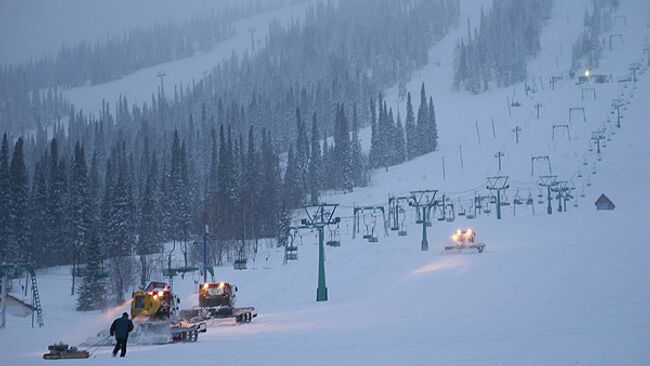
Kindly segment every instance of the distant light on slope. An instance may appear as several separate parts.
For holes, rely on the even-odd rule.
[[[588,78],[590,75],[590,70],[588,69],[586,69],[584,73],[584,76]]]

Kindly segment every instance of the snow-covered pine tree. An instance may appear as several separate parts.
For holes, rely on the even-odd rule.
[[[438,146],[438,141],[437,122],[436,120],[435,109],[431,95],[429,98],[429,104],[428,108],[429,114],[429,120],[427,134],[427,152],[436,151]]]
[[[4,133],[2,139],[2,144],[0,147],[0,261],[7,260],[14,257],[17,254],[9,252],[9,248],[11,223],[10,209],[12,201],[11,192],[11,184],[9,164],[9,145],[7,133]]]
[[[307,192],[308,180],[308,170],[310,153],[309,152],[309,141],[307,136],[305,124],[301,116],[300,108],[296,108],[296,131],[297,131],[295,156],[298,168],[297,173],[297,178],[303,188],[303,192]]]
[[[380,166],[380,145],[378,133],[377,118],[377,112],[374,100],[371,97],[369,105],[371,117],[370,126],[371,124],[371,144],[369,156],[369,160],[371,168],[376,168]]]
[[[351,167],[353,175],[353,182],[355,186],[365,186],[367,183],[367,176],[361,144],[359,136],[359,123],[356,103],[353,106],[352,131],[352,135],[350,151],[351,157]]]
[[[396,126],[394,130],[395,140],[394,146],[395,152],[395,163],[400,164],[406,161],[406,150],[405,133],[402,124],[400,115],[398,110]]]
[[[87,167],[85,157],[84,149],[78,141],[75,145],[71,172],[69,202],[69,230],[73,254],[73,271],[81,263],[81,259],[78,254],[84,249],[87,234],[87,230],[85,217],[89,214],[87,206],[88,201],[87,194],[88,187],[87,180]],[[71,295],[74,295],[74,282]],[[75,275],[73,274],[73,280]]]
[[[302,197],[300,183],[298,180],[298,171],[299,169],[297,160],[294,153],[293,144],[289,149],[287,161],[287,165],[284,178],[283,206],[289,210],[296,208],[302,203]]]
[[[429,115],[427,99],[426,95],[425,86],[422,82],[420,93],[420,104],[418,110],[416,132],[417,130],[416,139],[416,147],[417,157],[428,152],[426,148],[427,144],[426,138],[430,116]]]
[[[263,235],[272,236],[275,232],[279,215],[281,202],[280,194],[281,178],[279,164],[279,158],[275,152],[272,145],[272,140],[270,132],[262,129],[262,175],[260,193],[261,212],[265,213],[261,219],[261,230]]]
[[[412,104],[411,93],[409,92],[407,96],[406,118],[405,122],[406,138],[406,144],[407,158],[410,160],[417,156],[417,131],[415,117]]]
[[[96,225],[93,225],[88,231],[88,237],[87,244],[84,249],[83,254],[86,259],[86,265],[81,284],[78,291],[77,310],[85,311],[102,309],[105,305],[104,291],[98,290],[106,287],[102,276],[103,272],[101,244]]]
[[[59,158],[58,140],[52,138],[49,157],[48,184],[48,196],[47,215],[49,223],[47,227],[49,228],[48,239],[50,246],[50,256],[54,263],[70,263],[72,258],[72,247],[69,240],[68,229],[66,226],[67,210],[66,203],[67,199],[66,178],[66,171],[65,160]]]
[[[352,191],[353,186],[350,150],[350,144],[349,129],[343,105],[337,105],[335,119],[334,144],[333,157],[336,169],[334,175],[334,179],[336,179],[336,188],[347,192]]]
[[[40,248],[32,251],[32,258],[37,264],[42,265],[52,264],[54,258],[52,258],[51,248],[48,243],[48,230],[47,193],[46,170],[47,152],[34,167],[34,177],[31,191],[30,208],[30,226],[32,229],[30,237],[31,245],[33,249]]]
[[[322,175],[321,162],[321,152],[320,137],[317,124],[316,112],[312,117],[311,142],[311,147],[309,164],[308,175],[308,181],[310,200],[310,204],[315,205],[319,203],[319,195],[321,188],[321,179]]]
[[[145,255],[155,253],[161,251],[160,239],[159,204],[156,189],[158,186],[158,166],[156,154],[153,153],[150,158],[149,169],[146,175],[145,187],[141,199],[141,206],[138,230],[138,241],[135,252],[139,255]]]
[[[241,195],[242,207],[245,217],[247,237],[254,238],[258,238],[261,217],[258,213],[260,212],[260,187],[261,183],[260,160],[258,152],[256,148],[254,127],[250,126],[248,133],[247,151],[245,155],[245,165],[243,175],[242,193]]]
[[[28,176],[24,158],[24,140],[22,137],[17,139],[15,144],[10,167],[11,181],[11,211],[12,225],[11,236],[14,248],[10,251],[14,253],[17,262],[27,262],[31,261],[32,248],[30,246],[29,234],[30,230],[29,223],[29,197]]]

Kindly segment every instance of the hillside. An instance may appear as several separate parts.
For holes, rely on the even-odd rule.
[[[642,232],[650,215],[650,199],[647,194],[650,125],[646,122],[650,113],[650,88],[648,48],[650,8],[644,0],[623,0],[616,14],[625,16],[626,24],[616,24],[612,32],[623,34],[624,43],[604,52],[599,68],[589,72],[613,76],[612,82],[579,84],[565,74],[571,63],[571,46],[582,30],[582,16],[589,1],[555,1],[552,18],[542,32],[542,51],[528,65],[529,80],[537,89],[526,96],[523,83],[506,88],[496,88],[479,95],[452,91],[453,50],[466,28],[455,29],[431,50],[431,63],[411,78],[407,90],[417,90],[424,81],[436,102],[440,144],[438,150],[397,166],[374,171],[369,186],[346,193],[329,192],[321,200],[339,205],[341,247],[325,247],[328,302],[316,303],[318,248],[315,233],[303,229],[298,240],[298,260],[283,264],[283,251],[265,239],[254,263],[250,257],[247,270],[237,271],[230,266],[217,267],[217,279],[234,283],[239,287],[238,305],[256,307],[259,315],[252,323],[234,327],[211,328],[194,343],[150,347],[132,346],[123,364],[142,365],[197,363],[240,365],[392,365],[398,363],[409,365],[644,365],[650,357],[650,316],[646,313],[650,303],[650,248]],[[69,296],[69,267],[60,267],[38,273],[46,327],[31,330],[29,319],[8,318],[7,329],[0,331],[1,364],[42,365],[41,355],[55,340],[81,344],[129,307],[117,307],[105,312],[74,312],[76,298]],[[381,213],[376,212],[360,216],[361,229],[353,240],[353,207],[387,205],[389,195],[402,196],[419,189],[436,189],[454,204],[454,221],[439,221],[439,212],[428,229],[429,251],[420,251],[422,226],[416,225],[414,208],[405,206],[407,236],[400,237],[393,231],[383,232]],[[142,94],[153,86],[142,81],[154,70],[146,70],[102,86],[69,90],[68,97],[92,109],[99,102],[93,97],[128,90],[136,95],[141,91],[129,86],[143,84]],[[497,221],[494,204],[489,214],[482,210],[473,221],[458,213],[470,213],[476,195],[485,195],[490,176],[509,176],[502,218]],[[552,215],[547,215],[546,191],[539,187],[539,176],[552,174],[575,189],[565,212],[557,212],[558,200],[552,199]],[[450,254],[442,252],[456,228],[474,228],[478,240],[488,245],[482,254]],[[174,291],[181,296],[181,309],[195,305],[199,274],[175,278]],[[178,80],[188,80],[204,69],[201,57],[165,66],[166,70],[178,69]],[[59,363],[105,365],[114,363],[108,347],[102,347],[87,361],[63,361]],[[479,1],[461,1],[461,18],[476,22],[481,11]],[[617,205],[614,211],[595,211],[594,202],[603,192]],[[388,105],[403,112],[405,108],[394,87],[385,92]],[[639,63],[638,81],[617,82],[628,75],[630,63]],[[603,131],[602,152],[598,154],[592,139],[594,130]],[[620,129],[611,101],[622,98]],[[360,237],[373,227],[379,241],[373,244]],[[533,156],[549,156],[551,171],[544,162],[530,163]],[[361,132],[363,148],[369,149],[370,129]],[[564,75],[552,91],[548,81],[553,75]],[[508,108],[507,99],[514,96],[521,106]],[[503,152],[501,171],[494,154]],[[534,105],[541,103],[539,119]],[[296,210],[294,219],[304,217]]]

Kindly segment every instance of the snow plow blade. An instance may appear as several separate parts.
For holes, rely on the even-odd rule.
[[[472,243],[474,244],[466,245],[449,245],[444,247],[444,251],[445,253],[454,254],[458,254],[464,252],[470,251],[474,252],[481,253],[483,252],[486,245],[483,243]]]
[[[179,318],[190,323],[195,324],[200,322],[205,323],[207,327],[232,326],[251,322],[257,315],[256,309],[253,307],[245,307],[243,308],[235,308],[231,309],[227,308],[198,308],[183,310],[180,311]]]
[[[142,346],[151,345],[158,345],[174,343],[178,343],[197,342],[199,333],[206,333],[206,324],[203,322],[190,323],[182,321],[177,323],[171,323],[167,321],[147,321],[137,325],[135,330],[129,336],[129,344]],[[100,331],[97,336],[88,338],[85,344],[87,346],[113,346],[115,343],[115,339],[109,335],[108,330]]]

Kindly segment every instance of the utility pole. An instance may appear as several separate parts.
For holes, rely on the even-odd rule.
[[[519,134],[522,130],[521,127],[517,126],[513,129],[514,134],[515,133],[516,142],[518,145],[519,141]]]
[[[540,117],[540,109],[543,105],[539,102],[534,105],[534,106],[536,110],[536,115],[538,120]]]
[[[316,301],[319,302],[328,300],[328,292],[326,284],[324,257],[324,227],[327,226],[340,223],[340,217],[333,217],[338,204],[329,204],[324,203],[314,206],[308,206],[304,207],[307,217],[302,219],[301,222],[304,228],[308,228],[317,229],[319,241],[319,254],[318,277],[318,284]],[[312,213],[308,210],[311,208],[316,210]]]
[[[464,168],[463,156],[462,151],[462,145],[459,145],[459,149],[460,161],[461,168]]]
[[[487,189],[491,191],[497,191],[497,201],[496,205],[497,213],[497,219],[500,220],[501,218],[501,191],[508,189],[509,185],[507,184],[509,177],[507,176],[496,176],[492,177],[488,177],[488,184]]]
[[[551,188],[555,186],[557,183],[557,176],[555,175],[550,175],[546,176],[539,176],[540,180],[539,185],[547,188],[547,203],[548,201],[547,210],[547,214],[551,215],[552,213],[552,207],[551,203],[552,201],[551,192]]]
[[[207,259],[208,255],[208,246],[209,232],[209,228],[207,224],[205,226],[203,238],[203,283],[207,283],[208,261]]]
[[[496,139],[496,132],[495,127],[494,120],[492,117],[491,121],[491,125],[492,129],[493,138]]]
[[[566,206],[566,202],[570,197],[570,191],[575,188],[571,188],[567,187],[568,183],[567,181],[557,181],[556,186],[551,189],[553,192],[557,193],[558,206],[557,211],[560,212],[566,212],[567,210]]]
[[[620,120],[621,120],[620,108],[624,106],[625,104],[623,100],[619,98],[617,98],[613,100],[612,105],[613,108],[616,108],[617,112],[617,128],[621,128]]]
[[[633,76],[633,82],[637,82],[638,81],[637,77],[637,73],[640,68],[640,67],[639,63],[635,63],[637,62],[633,63],[629,66],[629,70],[632,72]]]
[[[498,171],[500,172],[502,169],[501,159],[505,154],[503,152],[499,151],[495,154],[495,156],[498,160]]]
[[[592,134],[591,140],[594,141],[597,147],[597,153],[601,155],[601,140],[603,140],[606,138],[605,134],[603,130],[596,130],[598,131],[593,131]]]
[[[441,166],[442,170],[443,180],[446,180],[446,175],[445,160],[443,155],[441,158]]]
[[[252,52],[250,53],[254,53],[255,49],[254,34],[256,30],[254,26],[253,28],[252,26],[248,28],[248,31],[251,35],[251,48]]]
[[[551,80],[552,91],[555,91],[555,86],[556,82],[562,79],[562,77],[560,76],[553,76],[552,75]]]
[[[166,75],[167,74],[163,71],[161,71],[157,73],[157,77],[160,78],[160,94],[162,98],[164,95],[164,85],[163,80]]]
[[[481,142],[479,131],[478,123],[479,122],[475,121],[475,124],[477,139],[479,145]]]
[[[435,196],[439,190],[421,190],[417,191],[410,191],[411,197],[409,202],[409,206],[415,207],[417,211],[420,209],[422,210],[421,220],[422,218],[422,232],[421,251],[428,251],[427,230],[426,232],[427,222],[427,213],[430,209],[436,205]]]
[[[0,314],[0,329],[4,329],[6,325],[6,305],[8,296],[8,292],[7,285],[8,285],[7,278],[8,274],[6,269],[4,272],[0,274],[2,277],[0,301],[1,301]]]

